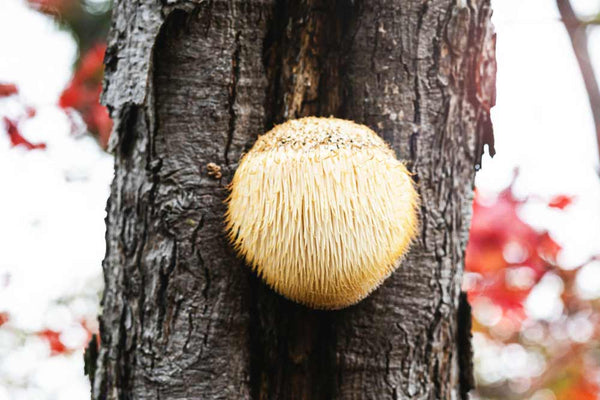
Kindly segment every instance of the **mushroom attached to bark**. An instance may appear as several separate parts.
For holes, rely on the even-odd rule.
[[[383,282],[398,266],[418,230],[418,198],[410,174],[386,143],[368,127],[341,119],[308,117],[281,124],[259,138],[252,148],[242,159],[231,183],[226,222],[229,238],[235,249],[269,286],[289,299],[315,308],[338,309],[351,305],[363,299]]]

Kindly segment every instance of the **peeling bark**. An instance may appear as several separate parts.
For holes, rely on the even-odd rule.
[[[469,221],[474,172],[486,142],[493,149],[489,109],[494,103],[494,41],[488,0],[457,2],[449,0],[374,1],[328,0],[279,1],[271,0],[233,1],[117,0],[106,59],[105,101],[116,123],[110,147],[115,151],[115,176],[107,209],[107,249],[104,263],[105,289],[92,397],[96,399],[465,399],[471,383],[468,309],[459,308],[460,282]],[[339,311],[314,311],[288,301],[272,292],[237,259],[226,242],[222,220],[227,187],[241,155],[250,148],[257,136],[283,120],[309,115],[332,115],[366,124],[383,136],[414,173],[422,199],[421,236],[402,265],[372,296],[355,306]],[[93,347],[85,365],[93,363]]]

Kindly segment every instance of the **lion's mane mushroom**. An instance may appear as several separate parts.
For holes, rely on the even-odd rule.
[[[341,119],[308,117],[281,124],[259,138],[252,148],[241,160],[231,185],[226,222],[229,237],[235,249],[269,286],[287,298],[315,308],[338,309],[354,304],[365,297],[396,269],[417,232],[418,220],[417,213],[418,197],[409,173],[386,143],[368,127]]]

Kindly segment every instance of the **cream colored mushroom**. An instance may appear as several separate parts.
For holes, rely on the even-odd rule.
[[[281,124],[259,138],[252,148],[241,160],[231,185],[226,222],[229,238],[235,249],[269,286],[287,298],[315,308],[338,309],[354,304],[364,298],[383,282],[399,265],[418,229],[418,198],[410,174],[386,143],[368,127],[341,119],[308,117]]]

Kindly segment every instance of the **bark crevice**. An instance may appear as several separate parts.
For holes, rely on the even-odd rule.
[[[228,135],[226,145],[225,143],[224,157],[225,163],[229,165],[230,161],[228,155],[232,140],[235,132],[236,126],[237,114],[236,116],[235,106],[237,94],[237,88],[239,81],[240,69],[239,65],[240,61],[240,31],[237,31],[235,37],[235,47],[231,59],[231,81],[229,89],[228,109],[229,115]]]

